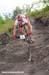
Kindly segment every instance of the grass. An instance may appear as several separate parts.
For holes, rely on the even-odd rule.
[[[49,11],[49,6],[46,6],[46,7],[40,10],[36,10],[29,13],[30,16],[32,17],[36,17],[41,15],[44,14]]]
[[[13,27],[14,21],[13,20],[8,18],[4,21],[0,15],[0,34],[1,34],[8,31],[8,29]],[[33,13],[33,11],[28,14],[30,17],[36,17],[34,18],[39,17],[42,15],[43,17],[45,13],[47,13],[46,16],[47,17],[49,17],[49,6],[47,6],[41,10],[37,11],[39,10],[35,10]]]
[[[14,24],[13,20],[9,19],[5,21],[6,22],[2,24],[1,22],[0,25],[0,34],[4,33],[4,32],[8,31],[8,29],[13,27],[13,22]]]

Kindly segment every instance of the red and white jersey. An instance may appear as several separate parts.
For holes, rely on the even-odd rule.
[[[22,23],[20,25],[24,25],[30,23],[28,17],[24,15],[20,14],[22,21]],[[19,25],[19,21],[17,20],[19,19],[16,19],[14,25]]]

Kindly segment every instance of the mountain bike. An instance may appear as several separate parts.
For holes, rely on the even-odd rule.
[[[32,39],[27,36],[29,35],[18,35],[17,38],[18,39],[22,41],[25,41],[27,43],[28,55],[27,54],[28,57],[28,61],[32,61],[32,54],[31,47],[33,43],[33,41],[31,40]]]

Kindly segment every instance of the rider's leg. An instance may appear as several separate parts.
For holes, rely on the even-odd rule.
[[[25,33],[27,36],[28,32],[28,28],[27,25],[24,26]]]
[[[20,27],[20,34],[24,34],[23,27]]]

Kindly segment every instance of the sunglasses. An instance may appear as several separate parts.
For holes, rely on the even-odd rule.
[[[17,21],[22,21],[22,19],[21,19]]]

